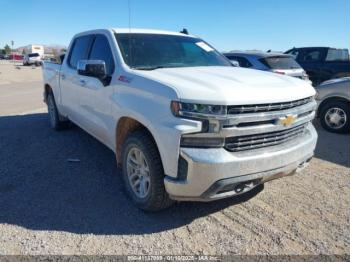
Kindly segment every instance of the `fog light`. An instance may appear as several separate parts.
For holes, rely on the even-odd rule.
[[[183,147],[205,148],[216,148],[223,147],[224,143],[224,139],[219,137],[210,137],[212,138],[206,137],[182,137],[181,140],[180,146]]]

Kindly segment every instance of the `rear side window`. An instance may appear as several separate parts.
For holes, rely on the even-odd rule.
[[[326,61],[348,61],[349,59],[349,54],[347,49],[329,49],[327,54]]]
[[[76,38],[73,44],[72,50],[71,50],[68,62],[71,67],[75,69],[77,68],[78,61],[80,60],[87,59],[88,51],[91,41],[91,36],[84,36]]]
[[[261,62],[271,69],[298,69],[302,67],[291,57],[282,57],[276,56],[278,57],[269,57],[260,59]]]
[[[107,73],[109,76],[113,74],[115,66],[114,61],[114,60],[110,45],[106,36],[102,35],[96,35],[89,58],[91,60],[101,60],[105,62],[106,66]]]

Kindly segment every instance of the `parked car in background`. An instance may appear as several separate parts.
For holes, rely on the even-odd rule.
[[[38,54],[40,53],[32,53],[24,55],[23,60],[23,64],[24,66],[29,65],[33,65],[34,63],[34,65],[38,66],[42,64],[42,60],[40,55]]]
[[[327,130],[333,132],[337,133],[341,133],[350,132],[350,77],[346,77],[327,81],[316,87],[317,93],[316,98],[318,106],[317,114],[323,127]]]
[[[0,60],[4,60],[5,59],[5,55],[1,54],[0,55]]]
[[[19,61],[23,60],[23,55],[15,54],[10,54],[7,59],[10,60],[14,60]]]
[[[296,62],[292,56],[284,54],[279,53],[257,52],[232,52],[223,54],[234,64],[238,63],[240,67],[250,68],[259,70],[268,71],[280,74],[294,77],[305,80],[311,83],[304,69]]]
[[[315,115],[316,103],[314,99],[315,91],[308,83],[289,77],[232,66],[227,59],[211,46],[198,37],[185,34],[165,31],[133,29],[122,29],[94,30],[77,34],[73,39],[62,63],[45,62],[43,67],[44,85],[44,99],[48,106],[51,127],[58,130],[67,126],[67,121],[71,120],[113,150],[121,168],[126,190],[136,205],[145,210],[159,210],[167,207],[175,200],[210,201],[242,194],[270,180],[294,174],[306,167],[313,155],[317,139],[317,134],[311,122]]]
[[[294,48],[287,51],[285,53],[293,56],[296,60],[306,71],[312,81],[314,86],[316,86],[327,80],[332,79],[350,76],[350,66],[349,53],[348,49],[339,49],[327,47],[306,47],[302,48]]]

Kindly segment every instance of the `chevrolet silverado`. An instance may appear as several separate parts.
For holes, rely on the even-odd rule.
[[[43,69],[44,81],[44,100],[48,106],[50,125],[57,130],[67,127],[70,120],[107,146],[115,153],[117,163],[121,168],[126,191],[137,206],[145,210],[154,211],[166,208],[176,200],[197,201],[210,201],[242,194],[267,181],[296,173],[306,167],[313,155],[317,139],[317,134],[311,122],[315,115],[316,103],[314,99],[315,89],[305,81],[291,77],[243,68],[233,67],[229,61],[208,43],[193,35],[164,31],[140,29],[102,29],[79,33],[74,37],[62,62],[55,63],[45,62]]]

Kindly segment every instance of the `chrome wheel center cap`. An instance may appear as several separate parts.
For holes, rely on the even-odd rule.
[[[335,124],[338,124],[340,122],[341,118],[342,117],[338,114],[335,113],[330,116],[330,121]]]

